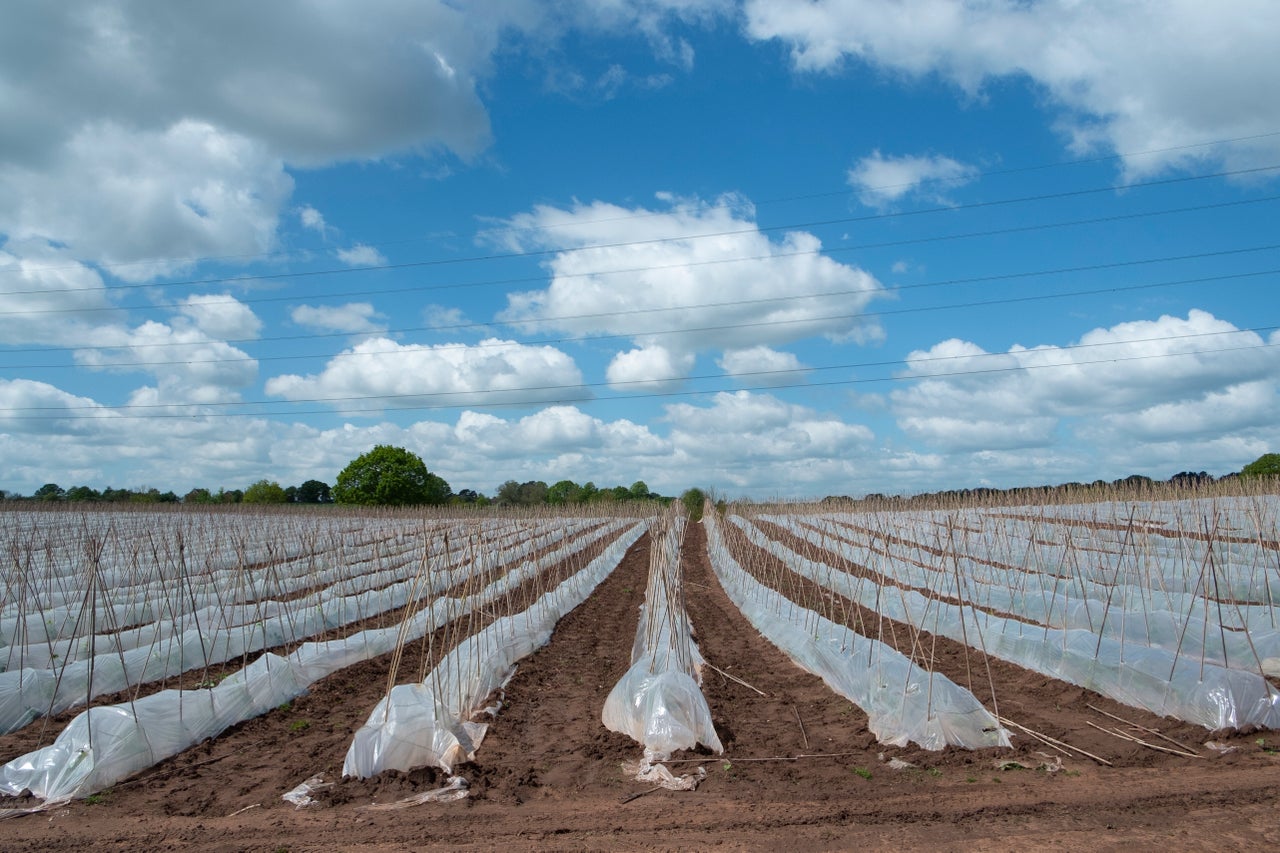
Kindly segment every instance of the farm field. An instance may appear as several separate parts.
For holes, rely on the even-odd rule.
[[[283,700],[116,781],[48,809],[0,821],[3,849],[495,849],[832,849],[913,845],[982,849],[1156,846],[1235,848],[1280,842],[1280,733],[1268,715],[1278,704],[1273,606],[1280,604],[1276,497],[1246,499],[853,514],[745,507],[672,530],[656,516],[628,515],[472,519],[326,516],[322,526],[301,516],[7,514],[4,674],[60,667],[68,684],[78,661],[130,660],[129,649],[152,650],[124,685],[92,696],[93,706],[143,707],[148,697],[214,695],[267,650],[317,676]],[[357,733],[370,726],[390,684],[434,683],[451,650],[574,584],[583,599],[556,621],[548,641],[520,660],[473,759],[457,764],[470,795],[457,801],[375,809],[447,784],[441,768],[384,771],[365,779],[341,777]],[[706,768],[696,791],[657,790],[622,773],[643,748],[600,722],[605,702],[636,658],[637,620],[667,536],[676,536],[679,581],[670,606],[682,605],[705,665],[701,690],[724,753],[700,747],[675,751],[667,765],[677,774]],[[751,594],[786,614],[809,636],[829,629],[834,644],[821,659],[880,674],[859,707],[764,638],[741,605]],[[0,762],[10,768],[74,724],[82,707],[71,701],[50,716],[14,720],[0,739]],[[1011,746],[923,748],[923,738],[998,738],[1003,730]],[[281,796],[316,775],[333,784],[313,791],[314,804],[298,809]],[[197,629],[202,657],[193,669],[190,647],[163,639]],[[1068,653],[1086,638],[1095,666],[1082,673]],[[435,603],[416,637],[405,614]],[[89,554],[99,561],[96,572],[58,571]],[[39,805],[32,795],[0,799],[14,811]],[[97,666],[74,692],[94,695]],[[157,678],[151,660],[180,660]],[[943,699],[948,683],[963,701],[953,709]],[[905,659],[904,681],[888,675]]]

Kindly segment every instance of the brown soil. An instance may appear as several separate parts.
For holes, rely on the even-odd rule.
[[[343,850],[461,849],[474,850],[788,849],[796,851],[858,848],[1011,849],[1242,848],[1280,844],[1280,757],[1266,748],[1280,743],[1280,732],[1216,735],[1146,716],[1048,678],[997,674],[1001,713],[1067,740],[1113,722],[1087,708],[1087,702],[1189,742],[1203,758],[1177,757],[1093,732],[1088,744],[1114,768],[1072,757],[1056,773],[1037,769],[1047,748],[1019,736],[1012,750],[930,752],[879,747],[866,729],[865,715],[794,665],[753,630],[727,599],[709,569],[701,526],[690,525],[684,548],[688,611],[708,663],[751,687],[707,669],[704,688],[726,754],[676,755],[675,770],[704,766],[708,776],[696,792],[653,791],[624,777],[619,763],[639,756],[641,747],[599,724],[604,699],[627,667],[648,565],[648,537],[637,542],[619,568],[583,605],[562,620],[549,645],[522,662],[474,763],[458,768],[471,782],[470,798],[382,812],[363,809],[443,785],[435,770],[392,773],[367,781],[345,780],[319,793],[319,805],[297,811],[281,794],[316,773],[335,781],[352,734],[386,687],[387,660],[372,661],[326,679],[290,706],[241,725],[87,802],[0,822],[0,848],[9,851],[62,849]],[[1202,746],[1210,737],[1235,749],[1220,755]],[[914,769],[890,770],[889,758],[912,761]],[[1029,769],[997,769],[1011,759]]]

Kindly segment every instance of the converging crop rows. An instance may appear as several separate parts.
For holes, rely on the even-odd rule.
[[[581,606],[636,547],[648,549],[648,577],[634,623],[600,627],[634,636],[629,661],[618,663],[607,698],[585,711],[603,728],[631,737],[641,758],[627,762],[626,779],[672,789],[694,789],[708,775],[695,759],[736,751],[718,728],[744,711],[723,706],[702,689],[709,671],[765,695],[705,657],[699,646],[725,626],[700,625],[688,603],[723,594],[738,624],[780,650],[794,673],[809,672],[858,711],[880,749],[987,750],[998,756],[1032,743],[1061,755],[1109,763],[1041,722],[1026,688],[1081,693],[1090,707],[1118,720],[1123,709],[1212,731],[1280,728],[1280,636],[1275,609],[1280,603],[1280,497],[1260,496],[1195,500],[880,512],[818,511],[811,507],[707,507],[698,535],[681,508],[588,515],[468,515],[300,513],[8,512],[2,518],[7,570],[0,600],[0,729],[8,732],[0,782],[12,816],[95,795],[256,717],[277,713],[327,679],[377,665],[377,699],[365,701],[341,754],[318,758],[316,769],[276,796],[299,806],[320,804],[339,775],[356,781],[431,766],[450,778],[447,787],[417,792],[412,803],[466,797],[468,767],[483,769],[485,732],[502,714],[505,688],[524,660],[549,643],[561,619]],[[686,584],[685,565],[696,556],[711,569],[704,583]],[[1201,757],[1197,746],[1180,743],[1178,754]]]

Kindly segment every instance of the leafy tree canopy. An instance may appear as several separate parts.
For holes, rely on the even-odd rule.
[[[706,497],[705,493],[701,489],[695,488],[691,488],[683,492],[680,499],[686,510],[691,521],[699,521],[702,517],[704,504]]]
[[[65,490],[56,484],[52,483],[44,484],[34,492],[33,497],[38,500],[45,501],[60,501],[65,499]]]
[[[262,479],[249,486],[244,492],[241,502],[251,504],[268,504],[285,503],[287,499],[284,488],[277,482]]]
[[[554,505],[568,504],[579,502],[582,498],[583,489],[576,482],[569,480],[561,480],[549,487],[547,494],[547,502]]]
[[[387,445],[378,445],[370,451],[356,458],[340,473],[332,490],[333,499],[339,504],[360,505],[389,505],[393,506],[443,504],[450,497],[450,488],[446,481],[428,471],[422,459],[406,449]]]
[[[331,503],[333,499],[329,485],[321,481],[312,479],[306,481],[296,488],[295,501],[302,503]]]
[[[1273,477],[1280,476],[1280,453],[1268,453],[1261,456],[1256,460],[1244,466],[1241,472],[1241,477]]]

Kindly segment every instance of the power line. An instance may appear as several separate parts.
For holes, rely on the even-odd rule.
[[[1280,130],[1264,133],[1144,150],[977,172],[969,176],[971,181],[992,177],[1114,161],[1150,155],[1248,142],[1280,136]],[[135,261],[92,264],[100,269],[111,269],[160,264],[198,264],[216,261],[245,260],[252,262],[267,262],[287,259],[287,255],[234,254],[236,255],[154,258]],[[859,190],[845,189],[772,198],[751,202],[756,206],[889,190],[907,186],[927,186],[937,183],[954,183],[955,178],[926,178],[918,182],[880,185]],[[622,221],[632,221],[668,215],[660,210],[618,217],[608,217],[573,224],[577,225],[604,224]],[[231,278],[135,285],[120,285],[116,287],[143,287],[226,282],[235,281]],[[507,234],[551,230],[562,225],[553,224],[504,229]],[[39,271],[53,271],[79,268],[89,262],[78,262],[74,264],[47,265],[27,268]],[[399,245],[422,242],[425,238],[404,238],[373,241],[378,246]],[[393,267],[344,268],[306,274],[323,274]],[[707,206],[708,210],[733,209],[733,204]],[[1128,188],[1145,185],[1135,183],[1112,188]],[[240,280],[253,280],[259,277],[245,277]],[[0,269],[0,273],[13,271]]]
[[[353,273],[451,266],[481,262],[542,257],[555,254],[624,248],[708,239],[751,235],[884,220],[931,214],[980,209],[1114,192],[1115,185],[955,205],[765,226],[755,225],[751,227],[639,240],[619,241],[567,248],[561,247],[408,262],[380,264],[296,272],[269,273],[111,286],[112,291],[281,280],[314,276],[348,275]],[[1280,163],[1266,166],[1150,181],[1126,185],[1125,190],[1140,189],[1280,170]],[[10,314],[30,314],[117,310],[116,306],[5,313]],[[62,289],[54,292],[61,294],[104,291],[102,287]],[[51,291],[35,289],[6,292],[9,295],[47,295]],[[1182,211],[1210,209],[1213,205],[1176,209]],[[887,243],[850,248],[867,248],[901,244]],[[932,238],[922,238],[919,242],[928,242]]]
[[[1111,293],[1130,292],[1220,281],[1236,281],[1270,275],[1280,275],[1280,267],[1265,270],[1207,276],[1170,281],[1098,288],[936,305],[864,311],[845,314],[825,314],[796,319],[755,321],[743,323],[572,336],[524,341],[503,341],[494,343],[419,345],[403,346],[392,352],[346,352],[303,355],[253,356],[219,359],[175,359],[163,361],[132,361],[91,364],[96,369],[176,365],[224,364],[387,356],[399,357],[416,352],[486,349],[502,349],[630,338],[664,337],[790,325],[810,325],[839,320],[848,320],[1053,300]],[[587,314],[554,318],[560,320],[585,319],[722,307],[821,297],[824,293],[799,297],[783,297],[636,310],[603,314]],[[231,344],[243,341],[206,341],[202,342],[162,343],[83,348],[87,350],[132,349],[146,347],[206,346],[213,343]],[[441,327],[429,327],[389,330],[380,334],[399,334],[414,331],[473,328],[482,328],[489,325],[472,323]],[[21,369],[79,369],[86,365],[51,364],[21,365]],[[288,338],[266,338],[247,341],[252,342],[287,340]]]
[[[1008,358],[1011,353],[981,353],[950,356],[933,356],[907,360],[893,360],[763,371],[751,371],[611,382],[579,383],[477,391],[444,391],[386,395],[371,395],[283,400],[239,401],[193,404],[124,404],[117,406],[40,406],[0,408],[0,412],[68,411],[121,412],[154,409],[201,409],[252,406],[288,406],[303,403],[351,403],[438,398],[491,396],[497,398],[537,392],[581,392],[558,399],[501,400],[491,403],[473,401],[430,405],[396,406],[396,412],[467,407],[509,407],[528,403],[581,402],[604,400],[626,400],[698,394],[719,393],[728,389],[672,391],[597,397],[590,394],[591,388],[629,386],[639,387],[670,383],[800,374],[827,371],[922,365],[941,362],[990,358]],[[1044,369],[1275,348],[1280,345],[1264,343],[1183,352],[1104,357],[1092,360],[1036,365],[937,372],[908,376],[858,378],[820,382],[770,383],[746,390],[771,390],[839,385],[906,381],[1004,373],[1020,370]],[[1054,352],[1061,352],[1273,331],[1280,326],[1264,326],[1255,328],[1070,345],[1055,348]],[[331,409],[295,411],[287,409],[279,412],[235,412],[188,414],[172,413],[122,416],[132,418],[153,418],[229,417],[316,414],[330,414]],[[8,420],[68,420],[58,415],[7,415]],[[369,412],[381,411],[386,406],[381,406]],[[77,416],[69,419],[93,419]]]
[[[751,256],[742,256],[613,270],[592,271],[563,276],[576,278],[628,274],[793,257],[826,254],[1005,235],[1203,211],[1270,202],[1280,200],[1280,194],[1262,197],[1097,217],[983,230],[870,243],[848,244],[821,249]],[[489,282],[424,286],[383,291],[350,293],[338,295],[373,295],[377,293],[422,292],[543,280],[539,277],[535,279],[512,279]],[[95,306],[0,312],[0,316],[36,316],[54,314],[76,314],[128,310],[119,306]],[[284,297],[265,297],[253,300],[227,300],[206,302],[201,305],[246,304],[297,300],[296,296]],[[39,294],[46,295],[86,292],[81,289],[53,291],[16,291],[1,295]],[[149,307],[179,308],[184,306],[180,302]],[[637,245],[637,242],[606,247],[593,246],[589,249]],[[310,275],[311,273],[279,274],[286,277]],[[230,282],[234,279],[206,280]],[[100,289],[90,289],[94,292],[108,292]],[[736,232],[725,232],[717,236]]]

